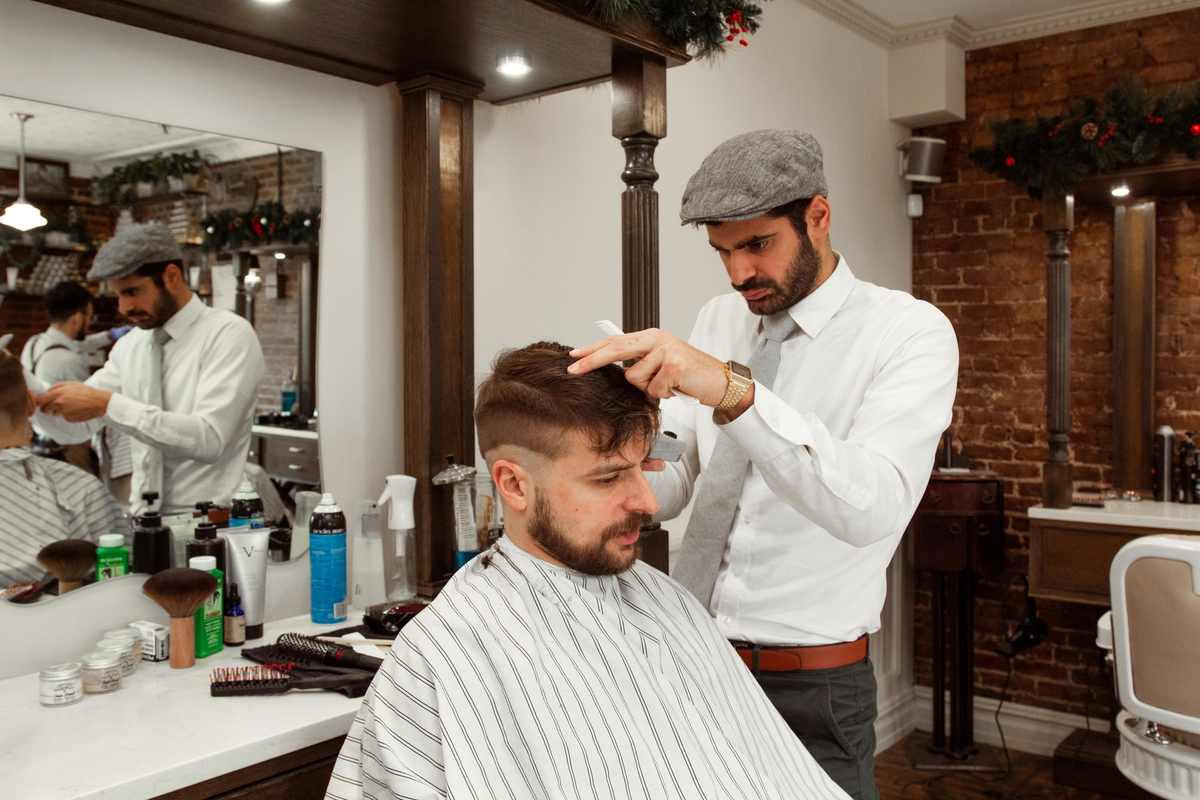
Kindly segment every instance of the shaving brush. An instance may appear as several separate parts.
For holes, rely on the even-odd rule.
[[[206,572],[189,568],[170,568],[157,573],[145,581],[142,592],[165,610],[170,617],[170,638],[169,663],[172,668],[189,668],[195,663],[195,637],[194,614],[199,607],[216,589],[216,577]]]
[[[86,577],[95,570],[97,544],[83,539],[68,539],[51,543],[42,548],[37,555],[38,562],[59,580],[59,592],[62,594],[79,588]]]

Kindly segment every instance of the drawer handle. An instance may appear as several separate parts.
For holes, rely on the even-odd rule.
[[[293,454],[297,454],[305,452],[305,448],[301,447],[293,446],[288,446],[288,452]]]
[[[304,467],[302,465],[292,464],[287,464],[287,468],[292,471],[303,471]]]

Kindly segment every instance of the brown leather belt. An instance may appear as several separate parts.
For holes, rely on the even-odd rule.
[[[864,635],[855,641],[826,645],[787,647],[762,646],[740,641],[730,641],[751,671],[762,672],[784,672],[825,669],[847,666],[864,660],[868,655],[868,636]]]

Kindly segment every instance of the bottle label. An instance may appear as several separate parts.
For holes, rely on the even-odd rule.
[[[209,571],[217,580],[217,585],[213,593],[209,596],[195,613],[195,656],[199,659],[223,650],[223,619],[222,576],[219,570]]]
[[[224,627],[225,644],[230,645],[242,645],[245,641],[245,618],[243,614],[225,616]]]
[[[127,574],[128,570],[127,555],[123,552],[108,554],[98,554],[96,576],[98,581],[118,577]]]
[[[344,530],[312,531],[310,535],[311,593],[311,617],[313,622],[320,623],[340,622],[346,620],[347,583],[346,534]]]

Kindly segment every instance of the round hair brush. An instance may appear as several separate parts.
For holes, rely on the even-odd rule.
[[[314,660],[330,665],[358,668],[375,672],[383,663],[382,659],[360,654],[349,648],[322,641],[312,637],[294,633],[285,633],[278,638],[276,645],[280,650],[298,657]]]
[[[38,562],[59,580],[59,593],[64,594],[80,587],[84,579],[95,570],[97,545],[90,541],[79,539],[66,539],[49,544],[42,548],[37,555]]]
[[[142,591],[170,615],[170,639],[169,662],[172,668],[188,668],[195,663],[195,637],[194,614],[199,607],[216,589],[216,577],[206,572],[189,568],[170,568],[157,573],[146,580]]]

